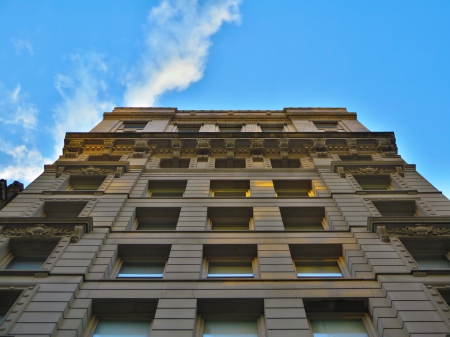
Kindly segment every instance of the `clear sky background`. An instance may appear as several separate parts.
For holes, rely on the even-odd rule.
[[[62,152],[62,142],[65,132],[89,131],[101,119],[102,113],[116,106],[167,106],[182,109],[281,109],[285,107],[346,107],[349,111],[358,113],[358,119],[372,131],[395,131],[400,154],[407,162],[416,164],[419,172],[446,195],[450,197],[450,182],[447,176],[450,160],[447,137],[449,133],[450,79],[450,1],[386,0],[368,1],[274,0],[150,0],[116,1],[110,0],[46,1],[0,0],[0,177],[29,183],[43,171],[43,165],[54,161]]]

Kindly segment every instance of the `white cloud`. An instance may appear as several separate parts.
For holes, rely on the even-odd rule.
[[[23,49],[27,49],[31,56],[32,55],[34,54],[33,48],[29,42],[25,40],[12,38],[12,43],[13,43],[17,54],[20,54]]]
[[[35,129],[37,122],[37,117],[38,111],[34,105],[28,101],[28,95],[21,92],[21,86],[19,83],[14,90],[10,90],[0,83],[0,122],[4,124],[15,125],[28,129]]]
[[[11,157],[11,159],[7,161],[4,160],[1,162],[9,164],[0,166],[0,177],[3,179],[7,179],[9,184],[16,180],[20,181],[26,185],[33,181],[36,177],[42,173],[44,168],[44,164],[48,164],[52,162],[49,158],[44,158],[38,150],[34,149],[30,149],[25,145],[20,145],[16,146],[4,142],[0,139],[0,151]]]
[[[52,130],[53,136],[56,142],[55,147],[55,158],[62,154],[63,141],[65,137],[65,132],[79,132],[88,131],[94,127],[102,118],[103,111],[110,111],[114,105],[102,97],[105,93],[107,86],[103,78],[109,70],[104,62],[101,55],[93,53],[87,55],[73,55],[69,58],[76,64],[71,74],[67,75],[58,74],[55,78],[55,86],[62,98],[62,102],[55,107],[53,116],[55,124]]]
[[[172,90],[182,90],[202,78],[211,41],[211,36],[218,31],[224,22],[238,22],[240,18],[238,7],[242,0],[212,0],[200,5],[197,0],[162,0],[160,5],[152,9],[148,18],[148,34],[146,42],[147,49],[139,65],[130,72],[126,81],[125,101],[127,106],[154,106],[158,97],[165,92]]]

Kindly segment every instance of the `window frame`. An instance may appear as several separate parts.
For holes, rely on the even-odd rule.
[[[251,197],[251,193],[250,180],[229,180],[229,182],[233,184],[240,181],[244,182],[248,182],[248,186],[247,186],[240,188],[234,188],[214,187],[212,186],[215,181],[223,183],[228,182],[227,180],[210,180],[210,186],[209,190],[210,190],[209,196],[215,198],[246,198]],[[223,193],[227,193],[227,192],[231,193],[235,192],[236,193],[240,193],[244,192],[246,196],[238,195],[240,196],[226,195],[218,196],[214,195],[218,192]]]
[[[341,256],[337,258],[336,259],[332,258],[318,258],[314,259],[308,258],[294,258],[292,259],[294,267],[297,277],[297,279],[314,279],[318,278],[323,279],[321,278],[332,279],[339,279],[352,277],[348,270],[346,266],[345,259]],[[325,261],[336,262],[341,274],[341,276],[299,276],[297,271],[297,267],[296,262],[298,261],[313,262],[321,262]]]
[[[117,322],[117,318],[100,318],[96,315],[94,314],[89,321],[84,334],[83,336],[86,337],[93,337],[96,329],[99,323],[102,319],[106,321],[107,320],[111,321],[116,320]],[[142,318],[134,318],[130,317],[130,318],[121,319],[120,321],[147,321],[146,319]],[[151,333],[154,319],[150,319],[150,329],[147,336],[151,336]]]
[[[143,257],[138,257],[132,258],[128,257],[126,258],[118,257],[115,262],[111,273],[109,279],[120,279],[129,280],[133,279],[156,280],[160,280],[164,279],[166,267],[169,260],[161,258]],[[150,277],[146,276],[136,277],[119,277],[120,270],[124,262],[164,262],[164,267],[163,272],[161,277]]]
[[[358,313],[332,312],[326,312],[322,313],[307,313],[307,319],[310,332],[313,337],[313,332],[310,320],[313,319],[335,319],[339,318],[344,319],[361,319],[366,329],[367,333],[369,337],[379,337],[372,323],[372,319],[367,312],[359,314]]]
[[[238,280],[247,279],[259,279],[259,268],[257,256],[251,259],[247,258],[240,258],[236,257],[232,258],[208,258],[204,257],[202,265],[202,278],[211,280],[214,279],[224,280],[225,279],[240,279]],[[242,262],[250,260],[252,265],[252,270],[253,276],[232,276],[228,277],[224,276],[218,277],[209,277],[209,262]]]
[[[266,328],[264,315],[260,315],[256,320],[258,332],[258,337],[265,337],[267,336],[266,332]],[[202,317],[202,315],[197,315],[196,325],[195,329],[195,333],[194,336],[197,337],[203,337],[203,332],[204,328],[205,318]],[[217,318],[211,320],[221,320],[228,321],[232,320],[239,321],[252,321],[249,319],[237,319],[230,315],[228,315],[224,314]],[[209,320],[211,319],[207,319],[205,320]]]

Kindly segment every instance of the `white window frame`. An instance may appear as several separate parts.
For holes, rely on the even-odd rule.
[[[208,277],[209,263],[210,261],[217,262],[226,262],[237,261],[235,262],[244,261],[248,261],[248,259],[242,258],[211,258],[209,259],[205,258],[203,259],[202,268],[202,278],[207,279],[240,279],[238,280],[247,279],[258,279],[259,277],[259,268],[257,256],[251,260],[252,266],[253,277],[246,276],[244,277],[233,276],[227,277]]]
[[[110,275],[110,279],[142,279],[148,280],[151,279],[160,280],[164,279],[166,269],[167,265],[167,261],[166,259],[156,258],[150,258],[152,257],[147,258],[141,257],[143,258],[128,258],[124,259],[120,257],[118,257],[113,267],[112,271]],[[149,262],[163,262],[165,263],[164,267],[163,276],[161,277],[128,277],[130,278],[125,277],[121,277],[119,278],[118,275],[122,266],[123,262],[126,262],[124,261]]]
[[[317,314],[319,313],[308,314],[307,312],[307,317],[309,329],[312,335],[313,332],[312,327],[309,319],[334,319],[338,318],[347,319],[361,319],[365,327],[369,337],[379,337],[372,323],[372,319],[368,313],[356,314],[358,313],[340,313],[326,312],[328,313]]]
[[[91,337],[93,336],[98,324],[101,319],[99,318],[95,315],[93,315],[89,321],[84,334],[83,333],[83,337]],[[139,320],[146,321],[148,320],[142,319],[138,319],[130,317],[126,317],[125,319],[121,319],[121,321],[132,320]],[[151,332],[153,324],[153,319],[151,319],[150,322],[150,329],[148,335],[149,336],[151,336]],[[104,318],[104,320],[117,320],[116,318],[112,319]]]
[[[348,270],[344,259],[342,256],[341,256],[336,259],[328,258],[321,259],[317,258],[318,259],[311,258],[305,259],[307,258],[296,258],[292,259],[293,265],[298,279],[322,278],[330,279],[343,278],[347,278],[351,277],[351,275]],[[337,277],[332,277],[310,276],[299,276],[297,272],[296,265],[295,261],[306,261],[310,262],[315,261],[336,261],[342,275],[343,276]]]

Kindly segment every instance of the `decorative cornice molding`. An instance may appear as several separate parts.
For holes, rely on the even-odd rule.
[[[211,147],[210,140],[208,139],[198,139],[197,142],[196,149],[197,157],[200,158],[208,158],[211,153]]]
[[[344,173],[349,174],[363,174],[361,175],[368,174],[386,174],[397,173],[397,170],[394,168],[385,168],[381,167],[365,166],[367,167],[362,167],[354,169],[345,169],[344,167]]]
[[[148,145],[146,140],[136,140],[133,149],[133,158],[142,158],[147,151],[148,149]]]
[[[396,235],[417,236],[431,236],[450,235],[450,228],[446,227],[436,227],[433,225],[425,225],[420,223],[412,226],[396,227],[391,227],[386,229],[386,232],[390,235]]]
[[[6,237],[18,237],[37,238],[58,237],[71,236],[70,242],[75,243],[79,241],[84,233],[84,226],[74,226],[73,228],[59,227],[48,226],[44,224],[36,224],[32,226],[7,228],[7,226],[0,226],[0,233]]]
[[[252,139],[251,141],[250,150],[251,156],[254,158],[263,158],[264,156],[265,149],[264,144],[264,140],[262,139]]]

